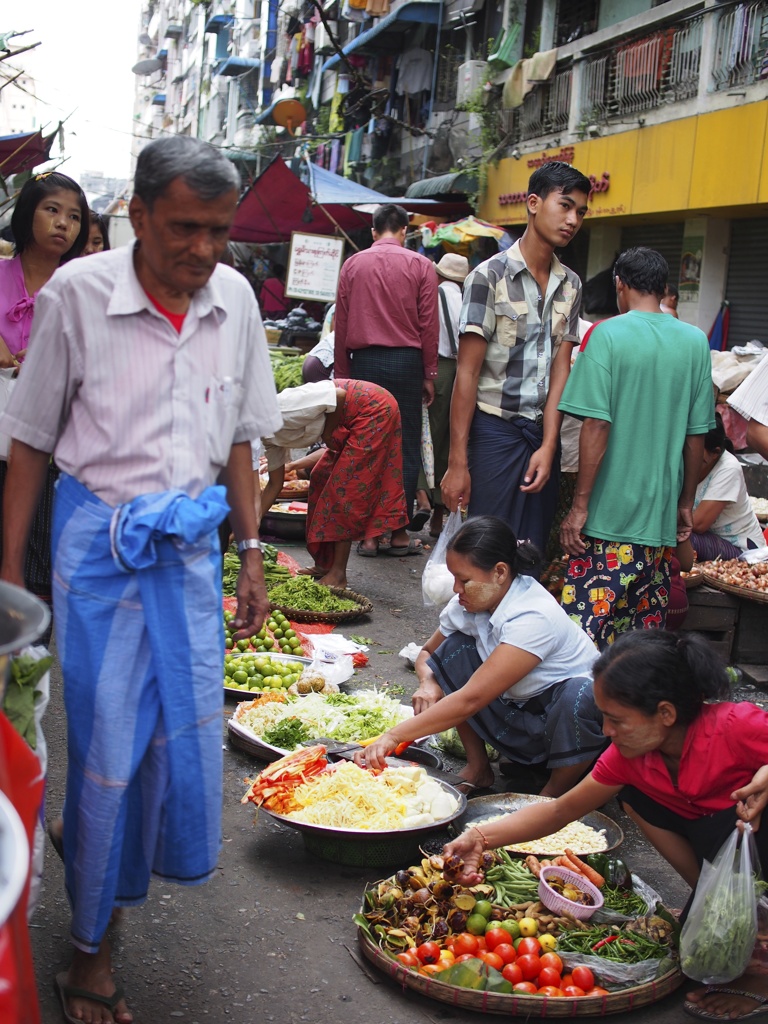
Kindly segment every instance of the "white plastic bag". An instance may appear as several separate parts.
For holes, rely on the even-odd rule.
[[[757,910],[758,896],[755,883],[760,869],[750,824],[745,824],[743,835],[737,827],[721,847],[712,864],[704,861],[689,914],[681,933],[680,946],[681,969],[687,977],[708,985],[716,985],[732,981],[743,973],[750,962],[757,935]]]
[[[445,523],[439,538],[425,566],[422,577],[422,593],[424,606],[441,608],[446,605],[453,595],[454,578],[446,565],[446,556],[448,544],[462,526],[461,512],[457,511],[450,513]]]

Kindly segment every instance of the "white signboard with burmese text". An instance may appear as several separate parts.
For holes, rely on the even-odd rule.
[[[335,301],[344,248],[344,239],[328,236],[293,232],[287,273],[285,295],[291,298],[324,303]]]

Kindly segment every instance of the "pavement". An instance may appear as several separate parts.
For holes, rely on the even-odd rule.
[[[236,704],[228,700],[221,719],[224,754],[223,846],[217,875],[205,886],[181,889],[155,880],[145,906],[125,911],[112,936],[115,977],[123,985],[137,1024],[274,1021],[278,1024],[357,1024],[364,1019],[399,1024],[451,1022],[477,1024],[478,1013],[444,1004],[401,988],[361,960],[352,915],[359,910],[363,889],[383,873],[320,860],[305,850],[301,835],[239,803],[246,788],[243,779],[264,765],[227,745],[225,725]],[[372,638],[369,667],[358,671],[358,685],[391,686],[407,704],[416,679],[397,652],[410,641],[424,643],[437,624],[436,610],[423,608],[419,581],[426,557],[362,559],[352,552],[348,574],[350,588],[369,597],[375,606],[371,617],[349,625],[345,632]],[[67,968],[69,910],[63,886],[63,867],[48,845],[41,902],[31,926],[43,1024],[58,1024],[63,1018],[51,985],[56,972]],[[619,852],[637,874],[653,885],[670,907],[683,907],[689,889],[645,841],[614,802],[602,809],[622,825],[626,838]],[[66,765],[64,718],[59,665],[52,673],[52,696],[44,725],[49,747],[48,818],[56,816],[63,800]],[[683,1019],[683,993],[696,986],[686,985],[659,1003],[622,1015],[631,1024],[666,1024]],[[307,554],[301,545],[280,542],[281,547],[306,565]],[[512,781],[497,776],[497,792],[518,790]],[[738,696],[755,700],[755,689],[743,689]]]

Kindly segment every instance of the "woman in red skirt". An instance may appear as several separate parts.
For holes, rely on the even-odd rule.
[[[306,533],[307,548],[315,563],[307,572],[318,577],[321,583],[346,588],[346,568],[353,541],[372,542],[391,530],[391,545],[386,550],[394,554],[409,552],[409,539],[405,529],[409,519],[404,498],[400,414],[394,398],[380,386],[360,380],[334,380],[313,383],[283,391],[277,396],[285,423],[275,435],[264,439],[270,480],[262,496],[262,509],[267,511],[283,487],[285,466],[290,458],[290,449],[306,447],[322,439],[326,445],[310,476]]]

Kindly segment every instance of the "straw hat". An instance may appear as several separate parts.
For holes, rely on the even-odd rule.
[[[466,257],[449,253],[444,255],[434,267],[439,275],[447,280],[462,283],[464,282],[469,273],[469,264]]]

